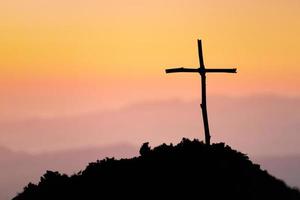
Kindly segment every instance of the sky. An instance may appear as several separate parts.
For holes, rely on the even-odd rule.
[[[0,122],[13,122],[37,118],[53,118],[120,108],[138,102],[177,99],[189,101],[200,98],[200,78],[195,74],[179,74],[165,75],[164,68],[177,66],[198,67],[197,39],[202,39],[204,56],[206,67],[214,67],[238,68],[238,74],[208,75],[208,95],[223,95],[231,97],[242,97],[269,94],[293,98],[299,96],[300,75],[300,37],[300,0],[254,0],[250,1],[232,0],[153,0],[149,1],[133,0],[113,0],[109,1],[95,0],[31,0],[23,1],[11,0],[0,2]],[[5,142],[0,140],[0,144],[6,146]]]
[[[199,105],[200,93],[200,82],[198,74],[165,74],[164,69],[172,67],[198,67],[197,39],[202,39],[204,61],[207,68],[238,68],[238,74],[209,74],[207,80],[208,104],[208,112],[212,138],[212,142],[224,142],[254,158],[259,155],[287,157],[291,155],[299,155],[300,85],[300,0],[153,0],[149,1],[143,0],[1,0],[0,5],[0,161],[13,173],[2,173],[3,180],[10,180],[12,188],[16,188],[14,180],[19,179],[14,173],[21,173],[18,188],[26,182],[30,182],[35,172],[35,180],[47,169],[43,165],[38,174],[25,162],[27,153],[39,156],[51,151],[55,156],[69,150],[97,148],[115,145],[131,145],[137,148],[142,143],[148,141],[153,146],[166,142],[179,142],[182,137],[203,139],[203,128]],[[9,152],[17,154],[17,160],[24,160],[24,164],[16,165],[14,160],[11,168],[6,158],[14,157]],[[8,193],[9,183],[0,183],[0,196]],[[276,164],[282,173],[293,173]],[[61,162],[65,168],[72,161]],[[29,168],[26,174],[18,168]],[[86,160],[90,159],[91,153],[87,153]],[[292,163],[295,170],[300,167]],[[26,181],[22,182],[22,176],[26,176]]]

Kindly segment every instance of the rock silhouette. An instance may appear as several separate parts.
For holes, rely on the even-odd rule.
[[[117,160],[113,158],[108,158],[89,164],[85,170],[71,176],[64,175],[57,172],[48,171],[43,176],[37,185],[30,183],[25,187],[23,192],[17,195],[13,200],[36,200],[83,199],[87,200],[94,199],[114,199],[119,198],[130,199],[134,198],[145,199],[159,199],[163,198],[170,199],[174,198],[189,199],[236,199],[251,200],[274,199],[293,200],[300,199],[300,194],[298,190],[289,187],[282,181],[272,176],[265,171],[260,169],[260,166],[252,163],[246,155],[232,149],[223,143],[207,145],[197,140],[193,140],[183,139],[180,143],[174,146],[164,144],[151,149],[146,142],[140,150],[141,156],[128,159]]]

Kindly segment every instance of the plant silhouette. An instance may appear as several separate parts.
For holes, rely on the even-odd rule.
[[[246,155],[234,150],[222,143],[207,145],[197,140],[192,140],[184,139],[176,146],[163,144],[151,150],[148,143],[143,144],[140,151],[141,156],[128,159],[117,160],[113,158],[108,158],[89,164],[85,170],[71,176],[63,175],[57,172],[48,171],[43,176],[37,185],[31,183],[25,187],[23,192],[17,195],[13,200],[34,200],[83,199],[87,200],[94,199],[114,199],[118,198],[129,199],[135,198],[144,199],[171,199],[175,198],[188,199],[234,199],[253,200],[272,199],[293,200],[300,199],[300,194],[298,190],[289,187],[282,181],[272,176],[265,171],[260,169],[260,166],[252,163]]]

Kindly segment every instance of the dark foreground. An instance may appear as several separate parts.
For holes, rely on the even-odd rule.
[[[222,143],[208,146],[196,140],[192,141],[183,138],[182,142],[175,146],[163,144],[151,150],[146,143],[141,147],[140,152],[141,156],[130,159],[125,159],[117,160],[109,158],[89,164],[86,169],[79,173],[71,176],[63,175],[57,172],[52,172],[48,171],[41,179],[37,185],[31,184],[25,187],[24,191],[16,196],[13,200],[41,200],[80,199],[84,200],[99,199],[117,199],[115,198],[130,199],[134,198],[143,199],[159,199],[163,198],[170,199],[174,198],[189,199],[225,199],[258,200],[267,199],[300,200],[300,194],[298,190],[288,187],[283,181],[279,180],[260,169],[259,165],[253,164],[246,155],[236,151],[227,146]]]

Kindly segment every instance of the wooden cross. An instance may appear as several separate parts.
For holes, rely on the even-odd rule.
[[[199,68],[182,68],[184,67],[178,68],[166,69],[166,73],[170,73],[185,72],[199,73],[201,77],[202,95],[202,101],[201,105],[203,118],[205,137],[205,143],[209,145],[210,145],[210,138],[211,138],[209,130],[208,117],[207,111],[206,96],[206,73],[236,73],[237,69],[236,68],[226,69],[205,68],[204,62],[203,60],[202,45],[201,40],[198,40],[198,50],[200,66]]]

